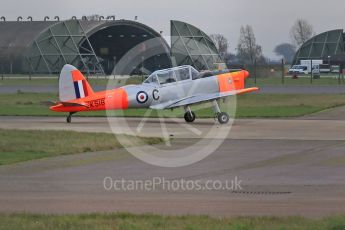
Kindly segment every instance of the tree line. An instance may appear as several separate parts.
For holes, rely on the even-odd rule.
[[[219,34],[214,34],[210,36],[214,42],[223,60],[227,63],[233,63],[235,62],[245,64],[252,64],[257,63],[262,64],[266,62],[267,58],[264,57],[262,50],[262,46],[257,43],[256,38],[253,27],[249,25],[244,25],[246,26],[241,26],[239,40],[236,49],[236,54],[229,52],[229,48],[230,46],[228,41],[223,35]],[[284,59],[286,63],[292,63],[296,50],[315,35],[313,27],[307,20],[303,19],[298,19],[293,25],[290,30],[290,42],[281,43],[275,47],[274,51],[276,54]]]

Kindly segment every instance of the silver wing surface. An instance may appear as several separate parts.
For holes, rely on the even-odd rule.
[[[256,88],[251,88],[239,90],[235,90],[230,92],[221,93],[205,94],[195,95],[190,97],[177,100],[173,101],[169,101],[164,103],[155,105],[150,107],[152,109],[159,110],[166,109],[170,109],[191,105],[198,104],[211,101],[218,99],[241,94],[252,92],[259,90],[259,89],[255,87]]]

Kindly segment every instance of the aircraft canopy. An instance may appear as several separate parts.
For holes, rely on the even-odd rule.
[[[161,70],[156,71],[150,75],[144,83],[145,84],[150,84],[163,85],[173,83],[190,80],[195,79],[199,74],[199,72],[191,66],[179,66],[181,67],[177,67]]]

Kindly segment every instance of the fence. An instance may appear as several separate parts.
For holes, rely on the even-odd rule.
[[[284,63],[283,59],[281,62],[269,62],[264,64],[260,63],[255,63],[251,65],[239,65],[236,67],[240,66],[244,69],[249,70],[250,76],[247,82],[250,85],[262,85],[260,86],[269,85],[304,85],[308,84],[323,85],[340,85],[345,84],[344,76],[345,72],[341,70],[336,72],[332,72],[326,73],[315,74],[312,72],[308,74],[303,74],[293,75],[288,73],[291,66]]]
[[[295,78],[291,75],[288,74],[290,66],[281,61],[281,62],[255,63],[251,65],[245,64],[230,65],[230,69],[245,69],[249,71],[250,75],[249,79],[246,81],[247,85],[256,85],[260,86],[271,85],[336,85],[341,85],[345,84],[344,71],[340,71],[336,73],[322,73],[319,77],[312,74],[303,75],[299,75]],[[0,75],[2,80],[12,78],[40,79],[41,78],[57,78],[58,74],[51,75],[49,74],[45,74],[33,75],[29,73],[25,74],[11,74],[11,66],[13,67],[15,65],[0,58]],[[94,78],[108,78],[105,76],[95,75]]]

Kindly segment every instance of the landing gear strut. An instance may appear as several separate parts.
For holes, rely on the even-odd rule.
[[[185,110],[186,111],[184,117],[184,118],[187,123],[191,123],[195,121],[196,117],[195,113],[191,111],[190,107],[186,107]]]
[[[221,125],[222,124],[227,124],[229,122],[230,118],[228,114],[224,112],[221,112],[220,108],[218,104],[217,100],[216,100],[212,102],[213,106],[213,109],[215,113],[215,117]]]
[[[72,121],[72,115],[76,113],[74,112],[70,112],[68,116],[67,117],[66,121],[68,122],[66,123],[71,123]]]

